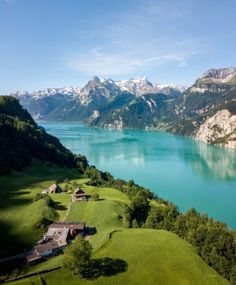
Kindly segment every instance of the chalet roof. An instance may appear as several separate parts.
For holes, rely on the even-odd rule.
[[[35,249],[38,254],[43,254],[44,252],[52,250],[58,248],[62,247],[68,244],[66,242],[62,242],[52,241],[44,244],[37,245],[36,244]]]
[[[27,251],[26,258],[27,262],[30,262],[36,260],[42,259],[42,257],[38,254],[37,253],[35,249],[32,250],[28,252]]]
[[[75,190],[74,195],[77,194],[75,195],[82,194],[84,195],[86,193],[79,187],[78,186]]]
[[[63,240],[66,241],[70,228],[68,226],[67,228],[63,227],[60,228],[56,227],[49,227],[49,228],[46,235],[48,238],[57,239]]]
[[[61,229],[63,228],[78,230],[84,230],[85,226],[85,223],[81,222],[57,222],[59,223],[54,223],[49,226],[49,230],[51,228],[57,229]]]
[[[48,189],[51,191],[55,191],[57,189],[61,189],[59,185],[55,184],[51,185]]]

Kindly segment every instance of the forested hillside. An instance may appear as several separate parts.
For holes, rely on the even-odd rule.
[[[26,110],[21,107],[18,100],[10,96],[0,96],[0,146],[1,144],[0,153],[0,174],[8,173],[12,170],[20,170],[30,164],[31,160],[34,158],[40,159],[51,162],[55,164],[70,167],[74,167],[78,164],[82,168],[82,163],[87,163],[85,158],[81,156],[76,156],[62,145],[58,139],[46,133],[43,128],[39,127],[34,121]]]

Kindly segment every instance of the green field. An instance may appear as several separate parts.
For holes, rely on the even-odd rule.
[[[123,284],[136,285],[162,284],[165,285],[186,284],[212,285],[227,284],[229,283],[219,276],[213,269],[209,268],[195,252],[192,246],[172,233],[161,230],[137,229],[127,229],[113,234],[111,240],[101,249],[94,255],[100,265],[100,272],[92,271],[90,275],[82,279],[77,276],[73,276],[70,272],[63,270],[59,270],[51,273],[41,274],[41,277],[47,285],[60,284],[69,284],[67,285],[79,284],[83,285],[94,284],[103,285],[110,284],[125,285]],[[24,281],[19,281],[10,284],[31,284]],[[60,262],[61,258],[56,260]],[[32,280],[28,278],[28,282]]]
[[[41,234],[41,230],[35,230],[34,227],[35,223],[39,220],[42,210],[43,204],[43,199],[33,203],[33,199],[37,193],[41,193],[41,191],[56,182],[63,182],[66,178],[76,180],[74,179],[79,178],[79,174],[76,170],[61,168],[53,166],[48,167],[47,165],[38,162],[34,162],[34,166],[28,168],[21,172],[16,172],[9,176],[0,176],[0,229],[1,233],[0,238],[1,245],[0,258],[20,253],[26,248],[31,247],[39,238]],[[71,198],[69,194],[63,193],[52,195],[54,200],[57,202],[57,206],[60,217],[64,216],[68,204]]]
[[[71,207],[70,213],[66,221],[86,221],[87,225],[96,226],[97,234],[91,237],[90,240],[94,250],[98,249],[109,239],[110,233],[127,227],[123,220],[124,210],[124,203],[128,203],[128,199],[127,196],[117,190],[113,189],[105,188],[97,188],[93,187],[86,190],[86,193],[91,194],[96,191],[99,195],[100,199],[99,201],[77,202],[73,203]]]
[[[51,167],[49,171],[47,166],[36,163],[34,166],[13,175],[0,177],[1,190],[0,195],[0,219],[1,241],[5,250],[1,250],[1,257],[19,252],[25,247],[32,246],[42,233],[32,230],[33,225],[40,215],[43,205],[43,199],[32,204],[32,200],[35,195],[56,181],[63,187],[63,182],[67,177],[71,185],[74,181],[82,186],[88,198],[95,193],[99,194],[99,201],[73,202],[66,221],[84,221],[89,225],[96,227],[97,233],[89,238],[93,248],[93,256],[95,264],[89,274],[82,278],[62,269],[9,283],[13,285],[44,284],[52,285],[69,284],[102,284],[138,285],[149,284],[212,284],[230,284],[203,262],[191,245],[174,234],[161,230],[139,229],[128,229],[123,217],[125,205],[130,203],[128,197],[120,191],[109,188],[101,188],[85,185],[88,179],[80,177],[76,170]],[[57,204],[57,209],[62,219],[67,211],[67,207],[70,202],[70,195],[65,193],[50,195]],[[63,254],[30,268],[29,272],[39,272],[46,269],[51,269],[62,265]],[[11,247],[14,242],[15,246]]]

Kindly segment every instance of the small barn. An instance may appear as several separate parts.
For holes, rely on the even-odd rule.
[[[86,196],[84,191],[79,187],[77,187],[73,195],[73,200],[78,201],[86,201]]]
[[[57,184],[55,184],[51,185],[48,189],[49,191],[47,192],[52,193],[58,193],[62,192],[62,191],[61,187]]]

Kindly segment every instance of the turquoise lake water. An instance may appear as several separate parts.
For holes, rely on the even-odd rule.
[[[117,178],[122,178],[126,180],[133,179],[135,182],[148,188],[159,196],[175,203],[182,212],[193,207],[199,211],[226,223],[230,227],[236,229],[236,153],[185,138],[164,133],[147,131],[136,130],[112,131],[100,129],[92,129],[84,125],[72,123],[40,123],[49,133],[59,138],[64,145],[75,153],[81,153],[86,155],[90,164],[96,165],[99,169],[109,171]]]

